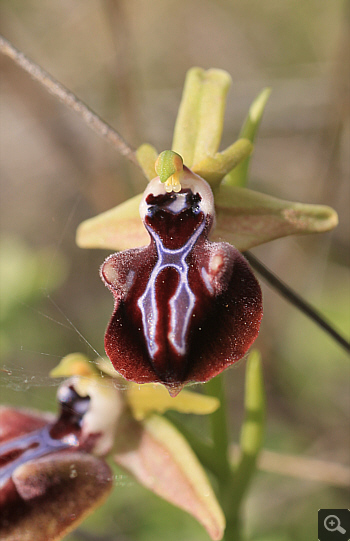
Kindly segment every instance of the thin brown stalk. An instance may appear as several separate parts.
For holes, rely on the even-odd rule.
[[[32,78],[38,82],[50,93],[61,101],[65,105],[79,115],[89,127],[93,129],[97,134],[109,142],[123,156],[139,167],[134,150],[129,146],[120,134],[103,120],[71,92],[39,66],[14,47],[8,40],[0,36],[0,52],[12,59],[15,63],[27,72]]]

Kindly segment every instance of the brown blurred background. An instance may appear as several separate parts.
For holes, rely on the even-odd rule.
[[[265,85],[272,88],[252,162],[250,187],[286,199],[332,205],[340,215],[339,228],[327,234],[281,239],[255,249],[254,253],[287,283],[320,309],[342,333],[349,336],[349,284],[348,265],[350,137],[349,100],[349,3],[341,0],[230,1],[226,0],[76,0],[0,0],[1,33],[17,47],[42,66],[118,130],[133,147],[149,141],[160,151],[171,147],[172,132],[186,71],[192,66],[225,68],[234,80],[229,93],[222,148],[234,141],[252,100]],[[96,356],[74,328],[102,355],[103,334],[112,309],[112,298],[99,279],[98,269],[108,252],[80,250],[74,241],[77,224],[143,190],[144,180],[138,171],[9,60],[1,58],[1,301],[1,352],[5,369],[0,382],[1,402],[54,410],[55,383],[46,374],[66,354],[78,350]],[[341,347],[262,282],[266,310],[257,344],[263,356],[268,402],[266,449],[345,464],[349,454],[349,362]],[[247,532],[254,541],[308,541],[316,538],[317,509],[349,506],[346,488],[293,476],[266,472],[257,474],[246,505]],[[206,536],[193,520],[137,487],[129,478],[119,476],[111,501],[68,539],[173,540],[205,541]],[[242,417],[244,362],[227,372],[233,441],[237,440]]]

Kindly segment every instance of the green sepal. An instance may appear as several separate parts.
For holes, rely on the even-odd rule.
[[[139,206],[144,194],[139,194],[111,209],[85,221],[80,224],[77,230],[76,237],[76,243],[81,248],[96,248],[116,250],[124,250],[145,245],[149,243],[149,236],[142,223],[139,213]]]
[[[319,233],[331,230],[337,225],[338,221],[337,213],[330,207],[322,205],[313,205],[287,201],[245,188],[222,185],[215,192],[216,220],[216,226],[211,236],[211,240],[221,240],[229,242],[242,252],[253,247],[281,237],[297,234]],[[134,248],[148,244],[149,236],[141,221],[139,214],[139,207],[143,194],[139,194],[114,208],[84,222],[77,229],[77,244],[82,248],[99,248],[115,250],[124,250],[130,248]]]
[[[319,233],[331,230],[338,224],[338,214],[330,207],[323,205],[313,205],[287,201],[241,187],[227,186],[222,183],[215,194],[216,218],[216,226],[210,240],[224,240],[236,246],[241,252],[253,247],[278,238],[295,234]]]

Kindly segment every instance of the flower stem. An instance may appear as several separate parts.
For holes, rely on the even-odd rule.
[[[262,446],[265,421],[265,396],[260,357],[258,351],[252,351],[248,358],[246,372],[245,395],[245,416],[241,431],[240,442],[241,457],[235,467],[231,466],[228,454],[228,439],[225,395],[222,374],[206,384],[206,392],[220,399],[221,407],[212,414],[213,459],[217,462],[211,470],[217,472],[217,477],[219,492],[219,498],[226,517],[226,527],[224,540],[229,541],[239,541],[243,539],[242,534],[241,508],[243,500],[256,469],[256,462]]]
[[[237,464],[231,477],[231,484],[225,504],[225,508],[227,524],[226,533],[226,539],[240,539],[240,517],[241,506],[256,469],[256,462],[262,446],[264,434],[265,422],[265,394],[260,355],[258,351],[254,350],[250,354],[247,362],[245,386],[245,416],[241,430],[240,443],[241,456]]]
[[[231,471],[228,452],[229,444],[227,425],[227,408],[225,392],[224,388],[223,375],[221,374],[208,382],[205,386],[207,394],[216,397],[220,400],[220,407],[215,412],[211,414],[211,431],[213,443],[213,456],[216,463],[216,470],[218,473],[219,484],[226,483]]]

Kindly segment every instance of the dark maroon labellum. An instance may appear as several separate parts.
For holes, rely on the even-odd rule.
[[[149,183],[140,206],[140,213],[151,240],[148,246],[111,255],[101,267],[101,277],[112,292],[115,300],[114,312],[105,336],[105,346],[106,352],[117,371],[127,379],[138,383],[162,382],[175,394],[188,381],[204,382],[216,375],[243,356],[257,336],[262,315],[262,299],[260,287],[244,257],[231,245],[223,242],[213,243],[207,239],[215,219],[213,194],[208,184],[185,167],[181,191],[177,193],[167,193],[158,177]]]

